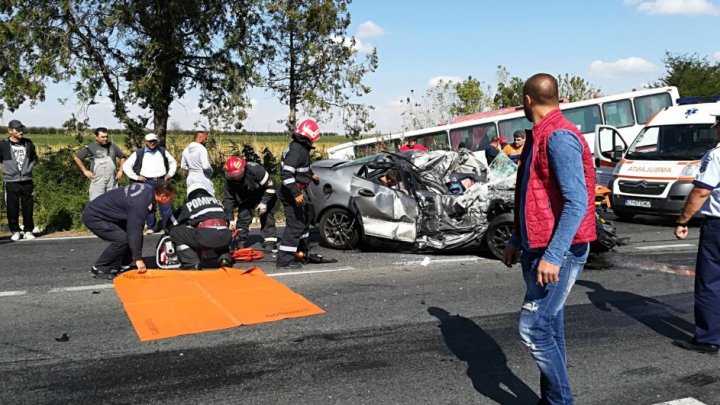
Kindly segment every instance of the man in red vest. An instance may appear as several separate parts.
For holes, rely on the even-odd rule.
[[[593,160],[587,143],[574,124],[565,119],[560,110],[557,81],[553,76],[540,73],[529,78],[523,88],[523,102],[525,115],[534,125],[531,131],[527,131],[527,139],[518,163],[515,203],[515,230],[505,249],[503,261],[509,268],[517,261],[518,253],[522,248],[522,269],[527,288],[520,314],[519,331],[523,342],[529,349],[541,372],[541,404],[573,404],[573,399],[568,378],[563,319],[563,309],[566,298],[575,281],[582,271],[589,252],[589,243],[596,239],[594,211],[594,192],[595,186]]]

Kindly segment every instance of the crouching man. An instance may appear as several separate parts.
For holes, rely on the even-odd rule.
[[[109,191],[92,200],[84,209],[82,218],[85,225],[97,236],[110,244],[97,259],[91,271],[94,277],[112,279],[121,271],[127,269],[134,264],[137,268],[139,273],[144,273],[147,269],[142,257],[143,237],[143,230],[146,218],[153,210],[157,204],[169,204],[174,197],[176,190],[174,184],[160,183],[153,187],[149,184],[134,183],[127,186]]]
[[[201,259],[199,253],[203,250],[214,250],[218,255],[220,267],[229,267],[233,265],[229,252],[229,247],[232,237],[232,233],[225,218],[225,212],[221,203],[213,196],[199,183],[188,185],[188,200],[183,204],[176,224],[170,231],[170,239],[174,243],[178,257],[181,263],[181,268],[199,270]]]

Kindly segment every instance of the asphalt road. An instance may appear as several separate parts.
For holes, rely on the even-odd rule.
[[[105,244],[95,238],[51,239],[42,237],[30,242],[0,241],[0,403],[246,403],[251,404],[314,403],[429,403],[534,404],[538,398],[539,371],[517,336],[517,320],[524,290],[518,268],[508,269],[495,260],[473,255],[416,255],[387,252],[345,252],[320,250],[339,259],[340,263],[307,266],[300,271],[277,271],[270,258],[258,264],[263,270],[324,309],[327,314],[140,343],[110,282],[92,279],[87,271]],[[692,336],[692,277],[698,229],[693,226],[689,241],[676,241],[672,235],[672,221],[643,216],[630,223],[617,223],[620,235],[628,238],[628,244],[592,260],[572,291],[565,311],[571,381],[577,404],[654,404],[688,398],[707,404],[720,404],[720,357],[689,353],[670,345],[672,339]],[[150,257],[158,236],[146,238],[145,252]],[[56,340],[66,333],[67,341]]]

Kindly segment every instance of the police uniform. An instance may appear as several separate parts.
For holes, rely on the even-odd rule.
[[[111,190],[99,196],[90,202],[84,209],[82,218],[85,225],[102,240],[110,242],[110,244],[96,260],[93,273],[100,273],[109,274],[132,261],[142,259],[143,231],[145,219],[155,206],[154,190],[152,186],[141,183],[133,183],[127,186]]]
[[[249,226],[253,218],[253,210],[260,204],[266,204],[267,211],[259,215],[261,226],[261,233],[265,244],[274,247],[277,243],[277,233],[275,223],[275,216],[280,204],[277,196],[275,183],[268,173],[261,165],[251,162],[246,162],[245,173],[241,180],[226,179],[223,192],[223,205],[228,223],[233,220],[235,209],[239,210],[236,227],[238,232],[237,239],[244,248],[249,234]]]
[[[711,190],[711,194],[704,203],[700,212],[705,215],[705,219],[700,229],[699,243],[697,257],[694,293],[695,303],[694,309],[695,319],[695,327],[694,340],[698,343],[705,344],[720,345],[720,186],[720,146],[705,153],[702,159],[699,172],[693,183],[696,187]]]
[[[218,255],[221,266],[231,266],[229,247],[232,237],[232,233],[225,218],[225,214],[222,204],[204,188],[198,188],[189,193],[187,201],[183,204],[176,225],[170,231],[170,238],[175,245],[178,256],[182,264],[182,268],[189,269],[199,269],[201,259],[198,254],[197,250],[214,250]]]
[[[280,188],[280,200],[283,205],[286,221],[286,226],[278,248],[277,267],[286,267],[295,261],[296,251],[307,252],[308,248],[307,241],[309,234],[309,227],[311,220],[311,207],[307,199],[299,205],[294,198],[305,195],[305,190],[312,179],[313,173],[310,167],[311,162],[310,153],[312,146],[311,142],[296,134],[283,153],[281,165],[281,176],[282,184]]]

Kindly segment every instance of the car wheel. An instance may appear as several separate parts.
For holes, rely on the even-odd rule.
[[[618,218],[622,220],[629,220],[633,218],[635,214],[621,209],[612,208],[614,215]]]
[[[322,242],[325,246],[336,249],[347,249],[354,248],[360,240],[359,226],[355,218],[348,210],[340,208],[330,208],[321,215],[318,225]]]
[[[490,223],[485,234],[485,244],[493,255],[498,259],[502,259],[506,243],[510,237],[514,229],[514,217],[512,213],[507,213],[496,216]]]

